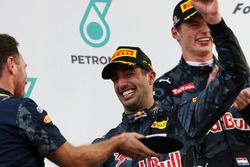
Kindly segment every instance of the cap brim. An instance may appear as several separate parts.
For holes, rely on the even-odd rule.
[[[199,12],[194,9],[194,11],[192,12],[187,16],[183,19],[184,21],[190,19],[190,18],[198,13]]]
[[[102,78],[105,79],[110,79],[112,78],[114,74],[114,70],[116,66],[120,65],[124,65],[131,66],[135,65],[137,63],[130,63],[132,62],[128,63],[124,62],[124,63],[120,61],[116,62],[115,61],[111,63],[110,63],[104,67],[103,71],[102,72]]]
[[[113,68],[113,66],[117,63],[111,63],[107,65],[106,65],[103,70],[102,73],[102,78],[105,79],[109,79],[112,77],[113,73],[113,70],[112,72]]]
[[[183,143],[179,140],[173,137],[171,137],[166,134],[152,134],[154,135],[149,135],[144,137],[144,138],[139,139],[143,144],[152,150],[158,153],[168,153],[173,152],[179,150],[183,148]]]

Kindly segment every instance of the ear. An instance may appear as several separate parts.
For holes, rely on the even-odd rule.
[[[6,67],[9,72],[13,74],[15,70],[16,63],[15,62],[15,58],[13,56],[9,56],[6,63]]]
[[[176,27],[172,27],[171,30],[172,37],[178,41],[179,41],[180,37],[180,35]]]
[[[149,84],[152,85],[153,85],[156,77],[156,73],[154,71],[150,71],[152,72],[149,72]]]

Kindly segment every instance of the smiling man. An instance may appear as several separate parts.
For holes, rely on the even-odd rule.
[[[213,45],[215,44],[218,55],[239,54],[243,54],[238,42],[236,38],[220,16],[218,8],[218,0],[182,0],[175,7],[173,15],[173,26],[171,30],[173,38],[177,41],[181,48],[182,54],[180,62],[171,70],[167,72],[156,81],[154,86],[155,98],[162,102],[166,106],[177,105],[194,98],[207,87],[208,79],[210,74],[215,67],[223,68],[223,60],[217,60],[213,54],[212,49]],[[249,118],[250,109],[249,105],[250,101],[250,77],[246,83],[244,87],[234,104],[222,118],[221,120],[216,123],[214,127],[210,130],[200,148],[199,165],[209,167],[219,167],[223,166],[227,167],[250,166],[250,147],[249,143],[250,137],[250,129],[246,122],[250,123]]]
[[[26,69],[27,65],[24,60],[18,49],[18,43],[15,38],[7,34],[0,34],[0,167],[45,167],[44,160],[46,157],[56,164],[61,167],[88,167],[95,166],[102,162],[114,152],[120,152],[134,159],[142,159],[154,155],[158,155],[143,145],[138,139],[143,137],[143,135],[132,133],[128,133],[115,137],[110,140],[96,144],[90,145],[75,146],[66,140],[57,127],[49,117],[47,112],[38,106],[36,102],[29,98],[24,98],[24,94],[27,77]]]
[[[130,167],[163,166],[168,167],[172,166],[181,167],[192,167],[197,165],[196,158],[197,160],[196,147],[207,132],[212,126],[223,114],[233,101],[237,95],[247,76],[247,65],[243,55],[238,54],[221,57],[222,61],[226,59],[231,62],[230,71],[227,63],[223,63],[225,66],[220,73],[208,86],[208,88],[192,100],[186,101],[179,105],[173,106],[169,105],[167,108],[163,108],[159,102],[154,100],[153,91],[153,85],[155,80],[156,74],[153,69],[151,61],[147,55],[138,47],[124,46],[120,46],[114,53],[109,64],[105,66],[102,72],[102,78],[112,80],[115,92],[121,103],[124,109],[122,121],[119,125],[108,132],[104,137],[96,139],[94,142],[98,142],[112,138],[126,132],[135,132],[147,135],[162,133],[183,143],[183,148],[180,150],[173,146],[175,152],[162,154],[161,157],[152,157],[140,160],[132,160],[128,157],[117,152],[112,155],[100,166],[105,167]],[[229,86],[233,86],[233,89],[228,90]]]

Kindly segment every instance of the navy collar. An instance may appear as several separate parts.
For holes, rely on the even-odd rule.
[[[156,115],[161,112],[162,112],[162,110],[160,106],[160,103],[157,101],[155,101],[152,107],[148,109],[145,109],[141,111],[139,111],[135,113],[127,114],[123,113],[123,117],[122,122],[131,124],[133,123],[137,123],[135,122],[141,121],[149,117],[154,117],[154,115]]]
[[[8,96],[13,96],[13,94],[6,90],[2,88],[0,88],[0,94],[4,94]]]

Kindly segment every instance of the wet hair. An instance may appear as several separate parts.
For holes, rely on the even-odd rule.
[[[0,34],[0,77],[2,74],[3,68],[6,63],[9,56],[14,56],[12,57],[17,58],[19,55],[18,47],[19,43],[16,40],[16,39],[11,36],[7,34]]]

